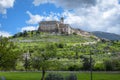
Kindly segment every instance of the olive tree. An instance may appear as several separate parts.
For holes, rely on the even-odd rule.
[[[33,59],[36,60],[33,62],[35,62],[38,64],[40,64],[35,66],[39,68],[41,67],[42,72],[42,76],[41,80],[44,80],[45,79],[45,75],[46,71],[54,62],[54,60],[56,57],[57,50],[55,44],[46,44],[45,47],[39,48],[38,47],[34,49],[37,49],[35,50],[36,52],[34,55]],[[36,62],[36,61],[37,61],[38,62]]]

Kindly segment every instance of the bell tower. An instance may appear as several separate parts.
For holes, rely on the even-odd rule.
[[[60,21],[63,25],[64,23],[64,19],[65,18],[61,17]]]

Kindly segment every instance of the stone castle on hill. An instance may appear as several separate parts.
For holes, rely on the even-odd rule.
[[[60,21],[41,21],[39,24],[39,28],[37,29],[41,32],[47,32],[52,33],[65,34],[73,34],[74,33],[80,35],[87,35],[90,33],[80,30],[81,29],[76,29],[72,28],[69,24],[65,24],[64,22],[64,18],[62,17]]]

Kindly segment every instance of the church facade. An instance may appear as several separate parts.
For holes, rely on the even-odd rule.
[[[38,30],[42,32],[48,32],[53,33],[66,34],[72,34],[73,32],[73,30],[69,24],[64,24],[64,20],[62,17],[60,21],[41,21],[39,24],[39,29]]]

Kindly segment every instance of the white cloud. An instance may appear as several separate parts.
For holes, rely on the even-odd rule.
[[[26,31],[24,30],[28,31],[37,30],[38,28],[39,27],[31,26],[25,26],[27,27],[22,27],[21,30],[21,32]]]
[[[113,33],[120,34],[120,26],[116,27],[111,27],[107,29],[107,32]]]
[[[120,34],[120,12],[119,14],[120,10],[120,3],[119,5],[117,0],[109,0],[111,1],[107,3],[106,0],[100,0],[100,3],[97,3],[97,5],[92,7],[86,8],[79,8],[74,10],[74,12],[65,12],[63,13],[66,18],[65,17],[65,22],[75,26],[76,27],[84,30],[91,31],[100,31],[109,32],[113,33]]]
[[[51,3],[55,4],[56,6],[61,7],[68,9],[72,9],[82,7],[88,7],[96,4],[96,0],[34,0],[33,3],[35,6],[39,6],[40,4]],[[61,3],[62,3],[62,4],[61,5]]]
[[[25,22],[28,24],[38,24],[40,21],[45,20],[58,20],[58,15],[60,14],[53,13],[51,12],[49,16],[43,16],[36,14],[37,15],[33,15],[31,12],[27,11],[27,13],[30,17],[30,19]]]
[[[60,14],[54,13],[52,12],[48,15],[50,16],[43,16],[43,20],[48,20],[46,21],[53,20],[59,20],[58,17]]]
[[[26,21],[27,24],[38,24],[43,18],[43,17],[39,15],[35,15],[31,14],[28,10],[26,13],[30,16],[30,20]]]
[[[2,31],[0,31],[0,36],[7,37],[11,36],[12,35],[8,32]]]
[[[39,6],[41,4],[47,3],[49,1],[47,0],[34,0],[33,3],[35,6]]]
[[[59,14],[59,18],[61,16],[64,15],[65,19],[65,23],[69,23],[70,24],[74,27],[76,27],[84,30],[91,31],[100,31],[109,32],[113,33],[120,34],[120,5],[118,0],[108,0],[110,1],[106,0],[43,0],[45,1],[41,0],[34,0],[33,4],[36,6],[39,6],[40,4],[51,3],[55,4],[58,7],[62,7],[65,11],[66,12],[64,12],[60,15]],[[56,16],[57,19],[58,16],[54,15],[52,17]],[[42,19],[48,18],[44,16],[43,16],[44,18]],[[72,10],[72,12],[71,12],[68,10]],[[49,18],[51,17],[49,16],[48,16]],[[66,11],[67,9],[68,11]]]
[[[2,14],[6,14],[7,13],[7,9],[10,8],[12,8],[14,5],[15,0],[0,0],[0,13]]]

